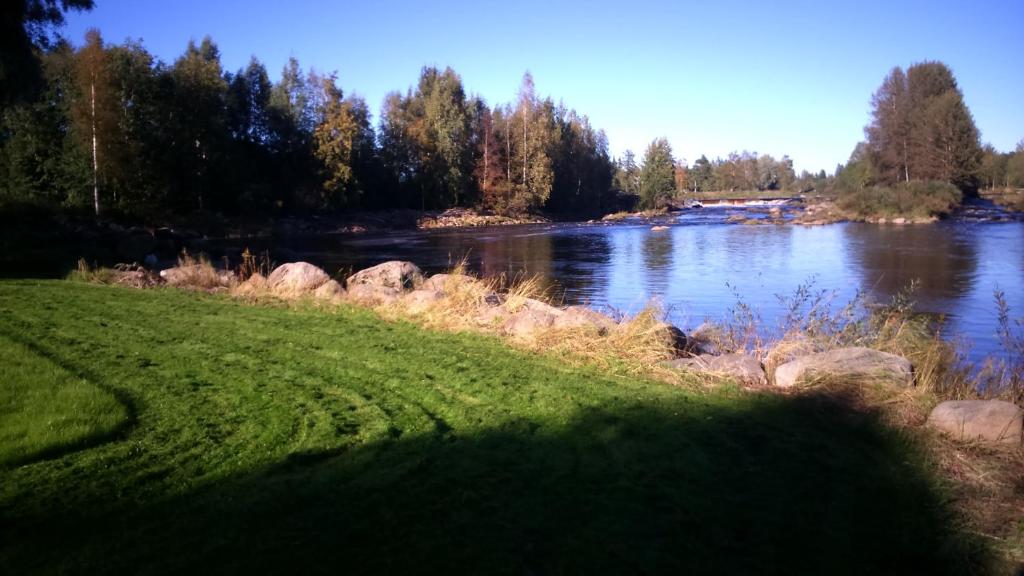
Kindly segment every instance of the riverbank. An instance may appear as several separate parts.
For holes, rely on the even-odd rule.
[[[298,299],[329,310],[346,305],[366,306],[390,321],[411,321],[431,329],[500,337],[516,349],[553,356],[574,369],[600,368],[604,374],[625,378],[651,379],[706,392],[734,382],[751,391],[796,397],[823,394],[855,412],[873,414],[880,422],[924,440],[954,494],[962,514],[971,518],[975,528],[1005,541],[1011,557],[1024,552],[1024,533],[1015,533],[1012,524],[1024,515],[1024,498],[1015,492],[1014,478],[1022,477],[1020,408],[1006,402],[957,403],[941,400],[977,397],[979,389],[1019,403],[1024,396],[1019,388],[997,389],[998,383],[1019,382],[1021,366],[996,371],[997,365],[987,365],[984,382],[973,378],[974,371],[955,364],[956,351],[931,329],[925,318],[911,315],[905,299],[861,317],[848,307],[835,312],[814,303],[806,316],[796,316],[776,340],[763,340],[747,318],[736,324],[701,326],[687,334],[665,322],[655,306],[629,317],[606,316],[581,307],[559,308],[548,303],[538,283],[529,279],[508,285],[499,280],[479,281],[458,271],[425,278],[413,264],[392,262],[359,272],[342,285],[323,272],[305,263],[283,265],[267,277],[255,275],[244,282],[204,272],[207,267],[190,264],[164,276],[178,286],[230,292],[250,302],[273,305]],[[945,439],[932,429],[954,432],[961,441]],[[958,411],[980,409],[969,417]],[[793,310],[805,309],[800,302],[793,302]],[[997,412],[976,419],[991,408]]]
[[[832,396],[750,394],[730,385],[707,388],[698,380],[676,387],[583,365],[568,367],[558,353],[526,354],[490,336],[429,331],[346,305],[324,307],[305,300],[250,306],[220,294],[119,288],[69,282],[0,281],[1,345],[17,345],[125,404],[126,422],[117,436],[94,443],[84,441],[0,472],[1,560],[15,572],[64,569],[136,572],[141,565],[156,571],[337,570],[363,573],[485,571],[504,565],[536,572],[599,572],[958,573],[997,571],[993,541],[978,536],[950,510],[932,458],[915,437],[888,427],[874,411],[852,411]]]

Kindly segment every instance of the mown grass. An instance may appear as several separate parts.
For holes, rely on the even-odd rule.
[[[528,573],[984,573],[992,559],[983,543],[959,527],[918,443],[865,415],[813,396],[798,398],[751,394],[729,386],[707,393],[565,365],[556,358],[511,350],[491,336],[430,332],[404,322],[384,322],[371,312],[342,307],[335,313],[299,307],[248,306],[224,296],[60,282],[0,282],[0,347],[27,348],[117,395],[133,414],[132,425],[94,445],[0,468],[0,572],[5,573]],[[20,386],[34,386],[31,373],[13,372]]]
[[[41,457],[84,447],[95,440],[107,437],[128,422],[129,411],[111,394],[73,374],[24,345],[0,334],[0,467],[9,466]]]

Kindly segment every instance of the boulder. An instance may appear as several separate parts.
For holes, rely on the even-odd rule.
[[[724,339],[724,335],[719,327],[709,322],[704,322],[690,332],[687,336],[687,349],[690,353],[698,355],[721,355],[723,351],[720,344]]]
[[[541,309],[532,309],[527,307],[523,307],[509,318],[504,325],[504,332],[515,338],[524,339],[530,339],[535,337],[539,331],[549,328],[553,325],[558,315],[550,311]]]
[[[445,274],[435,274],[423,282],[421,288],[443,292],[452,290],[462,285],[475,283],[477,280],[470,276],[462,274]]]
[[[685,353],[687,348],[687,338],[684,332],[672,324],[661,322],[654,329],[656,336],[673,355],[677,357]]]
[[[503,305],[497,304],[493,304],[486,302],[478,307],[473,320],[480,326],[491,326],[491,327],[504,325],[512,315]]]
[[[403,295],[401,299],[406,308],[409,313],[416,314],[421,313],[427,310],[435,303],[446,298],[443,291],[432,289],[417,289]]]
[[[330,280],[329,275],[321,269],[311,264],[304,262],[296,262],[281,265],[272,271],[267,280],[270,290],[276,295],[285,297],[311,294],[318,288]]]
[[[832,350],[801,357],[778,366],[774,372],[775,385],[781,387],[790,387],[802,380],[811,380],[817,378],[863,380],[881,380],[891,382],[901,386],[911,386],[913,382],[913,372],[911,363],[903,357],[867,348],[853,347]]]
[[[399,290],[385,286],[370,284],[357,284],[350,285],[346,293],[348,298],[354,302],[359,304],[371,306],[396,302],[401,294]]]
[[[616,322],[612,319],[585,306],[571,306],[564,309],[561,314],[556,317],[553,323],[553,327],[557,329],[592,329],[603,335],[616,326]]]
[[[1024,432],[1024,409],[1010,402],[994,400],[943,401],[933,409],[927,420],[928,425],[948,434],[957,440],[978,440],[986,442],[1016,446],[1021,445]]]
[[[341,284],[332,279],[326,282],[316,289],[314,290],[313,295],[316,299],[323,300],[333,301],[341,298],[345,295],[345,291]]]
[[[734,379],[741,384],[760,386],[767,385],[767,379],[761,363],[755,358],[744,354],[734,353],[716,356],[706,354],[690,358],[682,358],[663,363],[668,367],[718,375]]]
[[[347,286],[350,288],[357,285],[371,285],[391,288],[397,290],[404,290],[413,288],[423,282],[423,274],[417,266],[408,261],[390,261],[362,270],[351,276],[347,280]]]

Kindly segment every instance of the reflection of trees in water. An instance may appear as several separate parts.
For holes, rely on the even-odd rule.
[[[933,225],[927,226],[895,226],[847,225],[844,231],[847,248],[853,260],[859,266],[862,289],[877,299],[887,299],[916,280],[920,281],[919,291],[916,296],[917,300],[926,307],[935,300],[954,300],[962,298],[971,290],[977,266],[977,250],[970,240],[958,234],[952,226]],[[943,304],[942,309],[954,309],[950,304]]]
[[[647,233],[642,242],[642,254],[645,266],[644,271],[647,281],[646,283],[651,294],[663,296],[667,293],[672,270],[673,258],[673,235],[671,230],[667,231]]]

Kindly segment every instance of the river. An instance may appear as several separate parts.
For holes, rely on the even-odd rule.
[[[1024,220],[985,205],[969,207],[948,220],[928,225],[883,225],[848,223],[814,227],[787,225],[748,226],[725,222],[731,214],[760,214],[759,209],[738,207],[694,209],[651,222],[636,220],[613,224],[553,224],[329,236],[305,240],[287,255],[322,265],[330,272],[354,270],[392,259],[411,260],[429,273],[442,272],[464,257],[473,271],[484,276],[536,274],[546,279],[565,304],[581,304],[628,313],[637,311],[654,297],[665,307],[672,322],[687,330],[708,319],[722,319],[742,301],[758,312],[766,327],[776,326],[786,310],[780,298],[790,298],[801,285],[810,285],[813,291],[834,294],[833,302],[837,309],[861,292],[875,302],[884,302],[915,280],[920,284],[914,296],[919,311],[944,318],[944,332],[966,344],[974,361],[990,354],[1004,356],[997,333],[998,317],[994,291],[1003,290],[1013,317],[1024,317]],[[652,231],[652,224],[666,225],[668,230]]]

